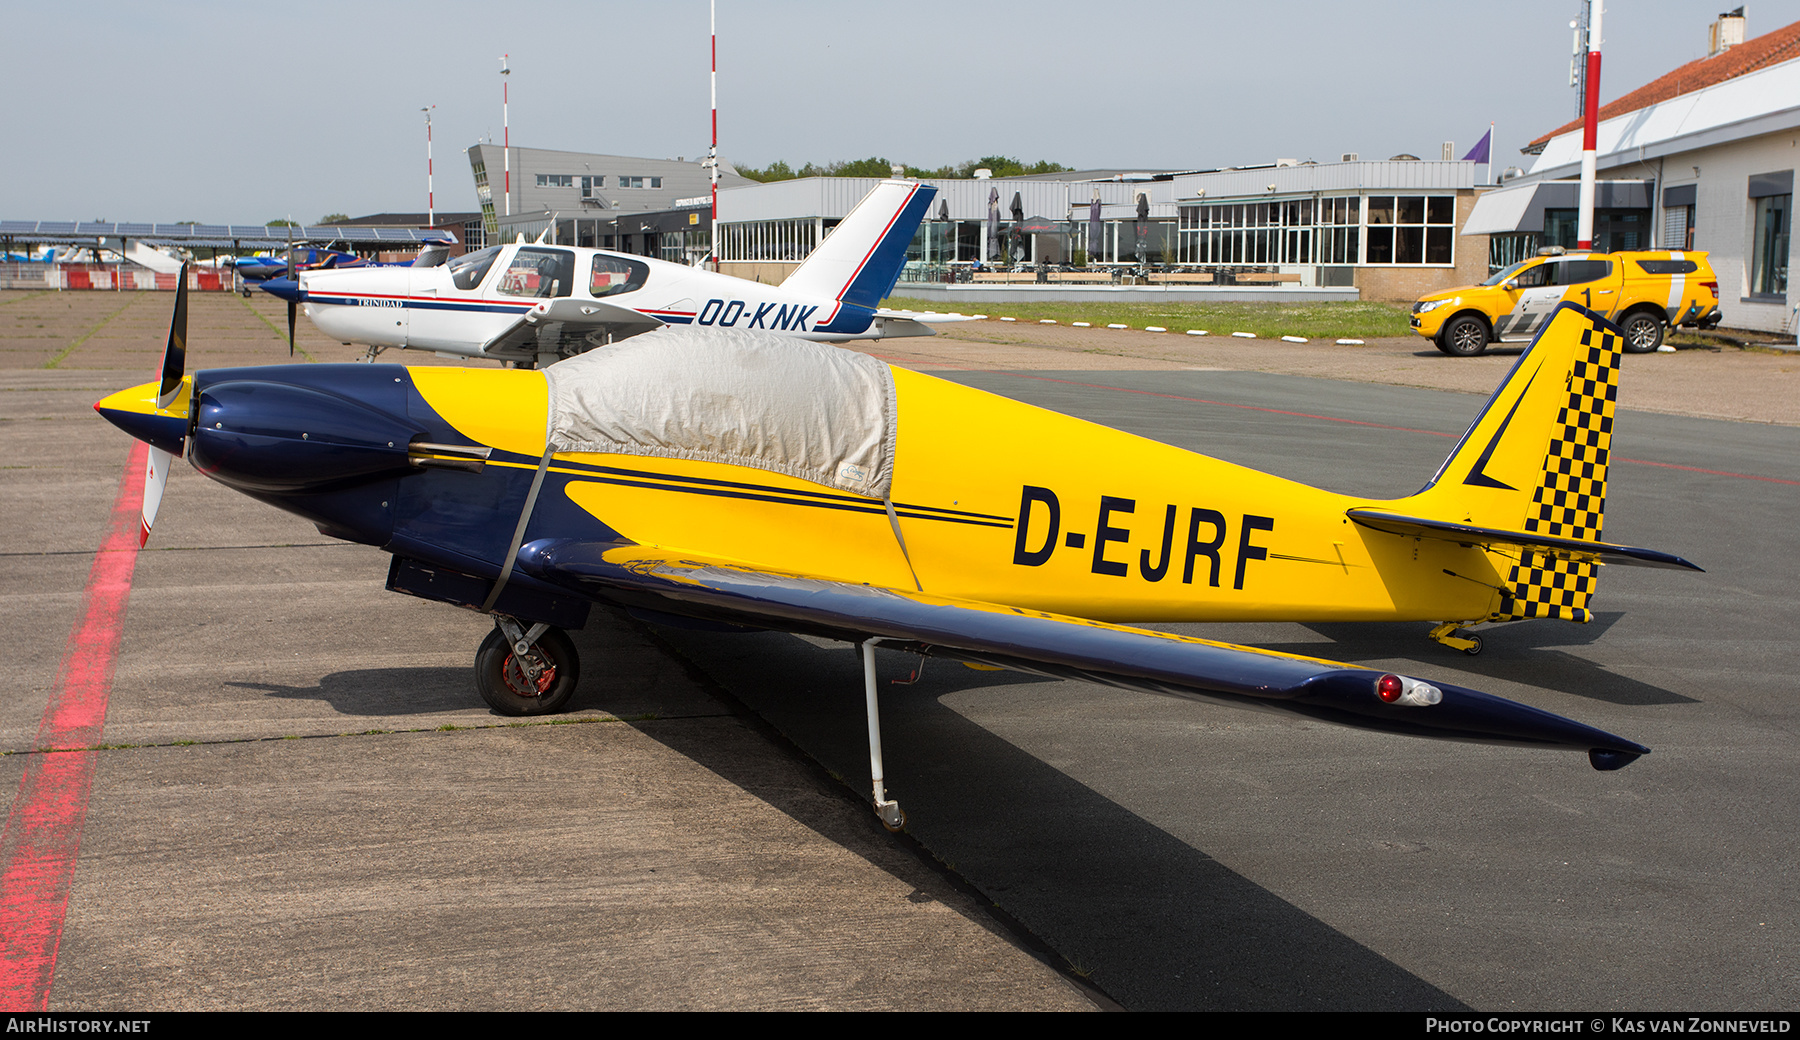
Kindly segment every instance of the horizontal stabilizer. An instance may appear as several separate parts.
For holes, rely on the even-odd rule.
[[[946,313],[930,311],[920,311],[880,308],[875,313],[875,318],[906,319],[929,325],[955,323],[977,320],[976,316],[957,313]]]
[[[1536,551],[1573,560],[1635,566],[1702,571],[1699,567],[1680,557],[1655,550],[1513,530],[1498,529],[1365,509],[1350,509],[1346,514],[1359,525],[1395,535],[1451,541],[1463,544]]]

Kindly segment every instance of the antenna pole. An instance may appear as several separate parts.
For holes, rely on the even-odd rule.
[[[509,79],[503,78],[503,151],[505,215],[510,216],[510,142],[509,119]],[[509,77],[510,73],[508,62],[509,55],[503,55],[501,59],[502,66],[501,73],[502,77]]]
[[[435,217],[433,179],[432,137],[431,114],[436,105],[421,108],[424,113],[427,129],[428,185],[428,223],[429,227],[435,227]]]
[[[709,7],[711,50],[711,145],[708,162],[711,186],[711,225],[709,233],[714,272],[719,268],[718,210],[717,205],[718,190],[717,77],[716,14],[716,0],[710,0]]]
[[[1587,28],[1583,110],[1583,147],[1580,178],[1578,220],[1578,248],[1585,250],[1593,248],[1594,213],[1597,160],[1597,121],[1601,60],[1603,0],[1587,0],[1590,10]]]

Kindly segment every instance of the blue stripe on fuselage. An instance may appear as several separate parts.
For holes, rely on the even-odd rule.
[[[866,331],[872,323],[875,312],[870,308],[844,303],[828,324],[814,326],[812,331],[816,333],[826,333],[855,335]]]

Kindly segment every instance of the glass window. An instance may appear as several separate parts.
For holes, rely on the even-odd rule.
[[[451,272],[453,284],[460,290],[473,290],[477,288],[500,252],[500,247],[496,246],[451,259],[446,265]]]
[[[635,291],[647,281],[648,267],[641,263],[603,255],[596,255],[593,260],[590,282],[590,294],[596,298]]]
[[[1518,272],[1512,279],[1515,287],[1520,288],[1540,287],[1549,284],[1550,265],[1545,262]]]
[[[1426,232],[1425,264],[1453,264],[1453,247],[1454,227],[1427,227]]]
[[[1549,262],[1544,265],[1547,272],[1546,285],[1577,285],[1589,283],[1608,277],[1611,272],[1611,262],[1602,260],[1563,260]]]
[[[574,270],[574,254],[565,250],[526,247],[519,250],[494,290],[505,295],[537,297],[565,297],[571,295]]]
[[[1513,264],[1494,274],[1480,285],[1487,286],[1497,286],[1510,279],[1516,277],[1524,278],[1520,270],[1531,264],[1536,263],[1536,260],[1525,260]],[[1532,272],[1526,272],[1537,278],[1531,284],[1541,284],[1541,272],[1534,268]],[[1524,285],[1523,281],[1516,284]]]
[[[1751,287],[1752,294],[1785,296],[1788,255],[1789,251],[1791,195],[1774,195],[1756,199]]]
[[[1394,229],[1390,227],[1370,227],[1368,231],[1367,252],[1366,262],[1372,264],[1390,264],[1394,262]]]

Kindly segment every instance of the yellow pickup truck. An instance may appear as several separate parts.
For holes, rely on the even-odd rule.
[[[1628,252],[1545,255],[1507,267],[1479,285],[1446,290],[1425,296],[1413,305],[1410,324],[1415,333],[1434,341],[1439,350],[1451,356],[1480,356],[1491,342],[1529,341],[1561,302],[1576,302],[1618,324],[1624,332],[1627,353],[1654,352],[1662,343],[1665,327],[1688,326],[1710,328],[1720,321],[1718,281],[1704,252],[1632,251]]]

